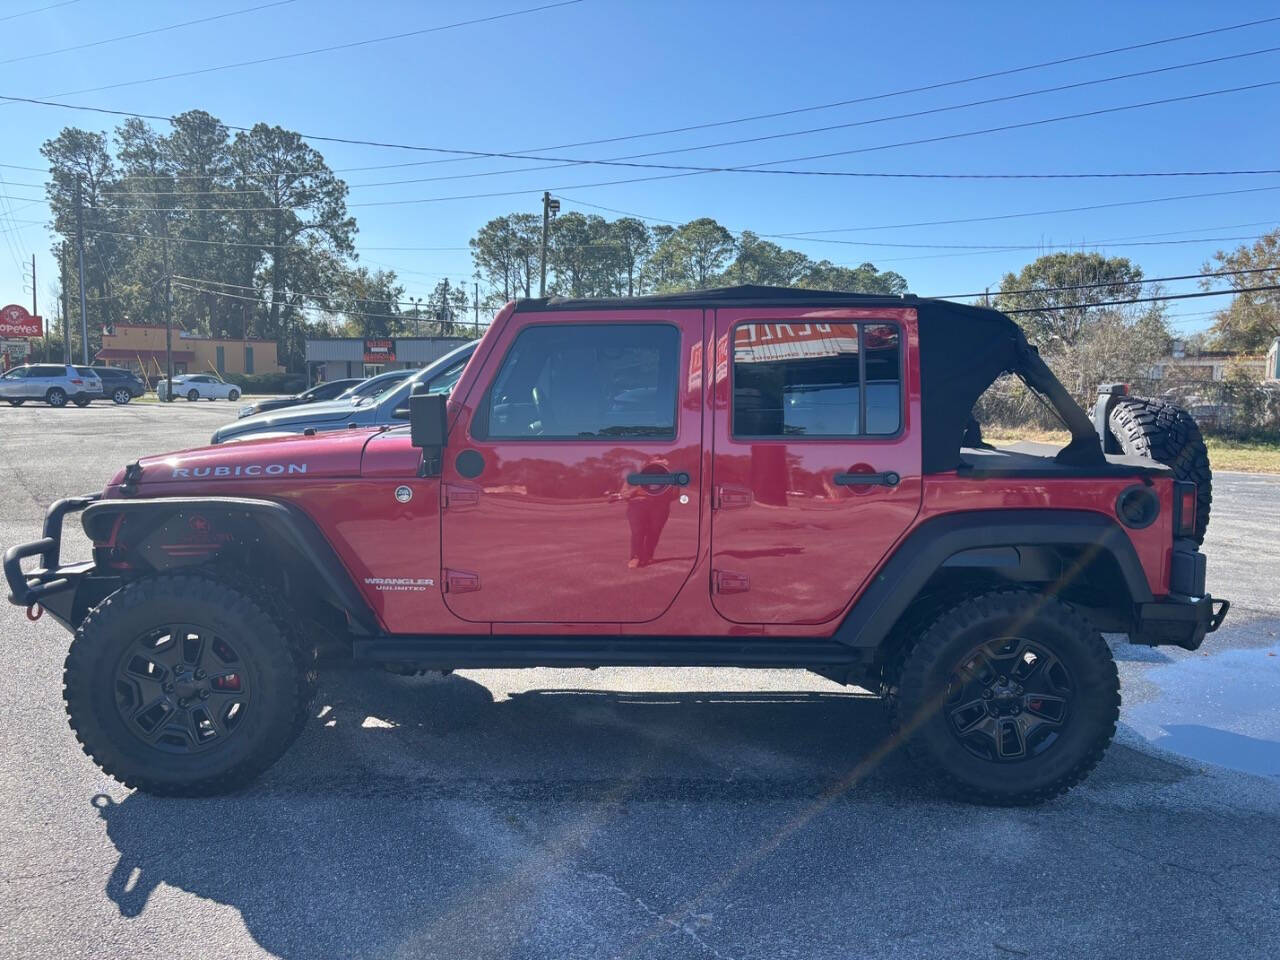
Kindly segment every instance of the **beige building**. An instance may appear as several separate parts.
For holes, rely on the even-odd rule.
[[[172,353],[174,373],[216,372],[221,375],[234,374],[276,373],[281,371],[277,358],[277,343],[268,340],[215,338],[200,336],[174,330],[172,336]],[[164,327],[118,323],[104,330],[102,349],[96,355],[97,362],[123,367],[154,376],[164,374],[166,361],[166,339]]]

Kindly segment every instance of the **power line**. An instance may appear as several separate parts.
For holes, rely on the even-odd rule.
[[[56,2],[48,5],[19,12],[0,17],[0,22],[6,21],[37,13],[43,12],[72,4],[80,1],[78,0],[61,0],[61,2]]]
[[[296,0],[273,0],[271,2],[224,13],[155,28],[41,52],[21,55],[0,61],[0,66],[100,46],[131,39],[162,33],[189,26],[198,25],[288,4]]]
[[[219,287],[230,287],[234,289],[256,291],[260,288],[255,286],[238,284],[205,278],[197,278],[182,276],[175,274],[172,279],[192,283],[198,283],[207,284]],[[373,297],[363,298],[351,294],[351,299],[365,299],[372,302],[392,304],[398,306],[406,304],[414,305],[414,301],[410,299],[403,300],[394,298]],[[331,299],[336,295],[332,293],[320,293],[301,291],[289,288],[288,293],[297,296],[301,296],[316,299]],[[436,274],[447,278],[458,274]]]
[[[772,161],[733,166],[702,166],[683,164],[658,164],[618,160],[585,160],[566,158],[552,166],[612,166],[676,171],[661,175],[601,181],[551,188],[558,190],[647,182],[714,173],[748,173],[772,175],[839,177],[865,176],[857,172],[784,169],[765,169],[776,164],[830,158],[947,141],[1079,119],[1272,87],[1280,85],[1279,79],[1062,115],[966,131]],[[503,152],[467,150],[332,136],[298,133],[301,138],[310,140],[438,153],[462,154],[475,157],[519,159],[552,159]],[[389,206],[520,195],[538,191],[527,189],[429,198],[412,198],[354,203],[350,207]],[[0,95],[0,100],[173,122],[171,117],[94,107],[87,107],[40,99]],[[187,208],[201,212],[230,212],[232,208]],[[245,207],[239,211],[252,212],[277,209]],[[247,130],[244,126],[224,124],[228,129]],[[146,208],[133,208],[147,212],[159,212]]]
[[[403,320],[416,318],[402,314],[384,314],[329,307],[318,304],[290,304],[286,303],[282,306],[291,306],[305,310],[309,309],[331,314],[347,316],[360,316],[368,318]],[[266,305],[271,305],[272,301],[259,297],[253,297],[207,289],[185,282],[179,282],[176,277],[172,285],[195,292]],[[295,292],[294,296],[305,297],[309,295]],[[459,323],[458,326],[469,326],[471,323]],[[487,320],[482,326],[489,326]]]
[[[1049,306],[1037,308],[1023,308],[1001,311],[1007,314],[1054,312],[1062,310],[1178,300],[1245,293],[1280,290],[1280,283],[1262,286],[1246,287],[1225,290],[1166,295],[1138,298]]]
[[[1147,284],[1194,279],[1210,279],[1216,277],[1247,275],[1258,273],[1276,272],[1277,267],[1228,270],[1136,279],[1130,282],[1115,281],[1047,287],[1039,287],[997,291],[993,296],[1033,293],[1056,292],[1135,284]],[[934,299],[960,299],[977,297],[987,295],[990,291],[979,291],[974,293],[935,295]]]
[[[1269,17],[1223,27],[1133,44],[991,72],[888,92],[724,120],[692,124],[660,130],[522,149],[515,153],[544,153],[551,150],[598,145],[739,124],[882,100],[1046,68],[1191,39],[1258,26],[1280,21],[1280,17]],[[345,172],[459,162],[470,157],[449,158],[374,166],[346,168]]]
[[[63,96],[110,90],[168,80],[203,75],[224,70],[284,61],[319,54],[351,49],[368,45],[420,36],[452,29],[492,22],[566,6],[575,5],[584,0],[559,0],[551,3],[498,14],[464,20],[442,25],[373,38],[265,57],[139,79],[56,93],[51,96]]]
[[[391,180],[348,185],[354,187],[398,186],[408,184],[501,176],[581,165],[602,165],[683,170],[694,172],[748,172],[795,175],[870,178],[940,179],[1076,179],[1154,176],[1211,176],[1277,173],[1275,169],[1257,170],[1139,173],[1013,174],[957,174],[759,169],[757,164],[746,167],[627,163],[644,158],[759,142],[876,124],[895,120],[913,118],[1117,81],[1277,52],[1280,45],[1264,49],[1151,69],[911,112],[808,129],[595,160],[561,157],[536,157],[526,153],[502,153],[493,156],[514,159],[546,159],[553,163],[493,171]],[[130,192],[136,195],[169,196],[176,191]],[[219,190],[197,192],[211,194],[252,193],[256,191]],[[768,161],[770,166],[791,161]]]

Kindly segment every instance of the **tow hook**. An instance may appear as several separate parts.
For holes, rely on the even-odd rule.
[[[26,616],[28,620],[33,622],[37,621],[43,616],[44,608],[37,602],[33,602],[26,607]]]

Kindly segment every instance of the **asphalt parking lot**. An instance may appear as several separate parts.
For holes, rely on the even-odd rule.
[[[1042,808],[1001,811],[940,799],[898,753],[882,751],[888,729],[878,701],[813,676],[783,671],[603,669],[469,672],[439,680],[340,670],[324,676],[315,719],[289,754],[253,787],[236,796],[192,802],[132,794],[104,776],[81,754],[65,722],[59,682],[68,637],[49,617],[30,625],[17,607],[0,606],[0,882],[0,957],[372,957],[701,958],[1274,957],[1280,954],[1280,655],[1280,478],[1220,474],[1207,547],[1212,592],[1235,600],[1229,622],[1197,653],[1116,645],[1125,700],[1118,740],[1087,784]],[[53,410],[32,405],[0,410],[0,546],[36,537],[45,506],[59,497],[95,489],[137,455],[200,445],[238,406],[224,402]]]

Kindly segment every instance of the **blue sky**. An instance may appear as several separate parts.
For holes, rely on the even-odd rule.
[[[165,115],[199,107],[234,125],[263,121],[310,133],[462,149],[513,152],[830,103],[1279,15],[1275,3],[1012,3],[632,2],[597,0],[348,50],[92,92],[73,91],[440,25],[537,6],[542,0],[410,3],[297,0],[279,6],[147,37],[0,65],[0,93]],[[1260,234],[1280,223],[1280,175],[1057,181],[896,180],[719,173],[627,184],[575,186],[663,172],[587,167],[388,186],[356,186],[391,179],[472,174],[534,165],[527,161],[481,159],[383,170],[349,169],[436,159],[428,153],[317,143],[329,163],[349,181],[362,263],[397,269],[410,295],[424,295],[441,276],[471,277],[466,241],[488,218],[514,210],[538,211],[541,190],[639,215],[681,221],[704,215],[763,234],[859,228],[784,242],[816,258],[895,269],[922,295],[978,291],[1037,256],[1037,250],[971,251],[888,244],[1050,246],[1079,243],[1136,260],[1150,277],[1195,272],[1213,252]],[[941,173],[1064,173],[1280,167],[1280,85],[1032,127],[778,166],[839,171]],[[1280,79],[1280,51],[914,118],[649,158],[646,162],[740,165],[890,144]],[[556,157],[602,159],[855,122],[1280,46],[1279,22],[941,89],[762,121],[555,151]],[[214,0],[185,4],[116,0],[81,0],[7,19],[54,0],[0,0],[1,61],[256,5],[267,0]],[[2,166],[0,196],[0,302],[29,302],[17,260],[37,254],[41,300],[48,303],[52,263],[41,195],[39,172]],[[113,119],[51,107],[0,103],[0,164],[41,167],[39,145],[66,124],[109,131]],[[1277,190],[972,223],[889,228],[897,224],[1009,214],[1256,187]],[[1217,299],[1170,304],[1181,332],[1203,328]],[[507,191],[514,195],[378,206],[360,204]]]

